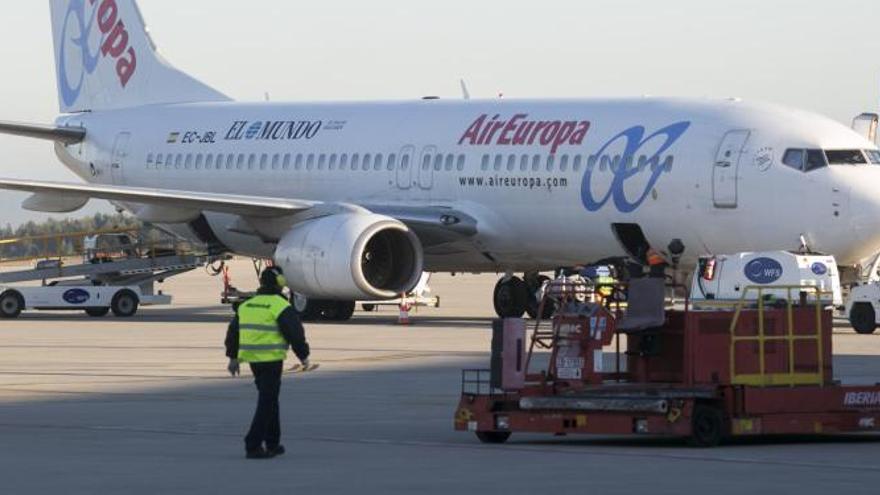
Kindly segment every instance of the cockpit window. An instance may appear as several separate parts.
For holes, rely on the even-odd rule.
[[[867,164],[867,160],[861,150],[826,150],[826,153],[828,161],[831,165],[856,165]]]
[[[880,164],[880,151],[876,150],[866,150],[865,153],[872,164]]]
[[[804,171],[808,172],[828,166],[828,162],[826,161],[826,157],[822,150],[806,150],[807,157],[805,166]]]
[[[788,166],[804,172],[808,172],[828,166],[825,154],[822,150],[816,149],[788,149],[783,156],[783,163]]]
[[[797,149],[790,149],[785,152],[783,159],[784,164],[797,170],[803,170],[803,166],[805,161],[805,150]]]

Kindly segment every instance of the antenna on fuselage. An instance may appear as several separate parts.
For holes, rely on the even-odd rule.
[[[463,97],[464,100],[469,100],[471,99],[471,95],[466,82],[464,79],[460,79],[460,84]]]

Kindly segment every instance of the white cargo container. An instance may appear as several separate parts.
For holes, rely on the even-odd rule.
[[[781,287],[795,287],[806,286],[817,287],[823,294],[820,299],[830,305],[842,306],[843,302],[837,264],[833,256],[819,255],[807,255],[783,251],[743,253],[731,255],[718,255],[701,259],[692,279],[691,300],[700,303],[714,300],[723,301],[741,300],[745,291],[745,299],[757,299],[759,292],[753,289],[747,291],[747,287],[768,287],[761,293],[779,300],[792,299],[798,302],[802,296],[798,290],[789,291]],[[808,291],[806,295],[808,301],[815,302],[815,294]]]

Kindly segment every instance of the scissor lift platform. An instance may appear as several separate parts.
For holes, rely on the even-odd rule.
[[[464,370],[462,394],[455,418],[455,429],[475,432],[482,442],[503,443],[515,432],[566,434],[628,435],[659,435],[685,437],[695,446],[713,446],[732,436],[794,434],[819,434],[880,431],[880,384],[862,386],[841,384],[832,377],[832,310],[822,307],[821,298],[813,287],[784,287],[793,295],[782,305],[764,307],[761,288],[754,288],[759,297],[754,301],[743,300],[728,310],[697,310],[686,305],[684,310],[663,312],[659,325],[629,327],[625,315],[600,304],[567,304],[548,326],[536,325],[526,351],[526,327],[520,319],[497,322],[494,329],[492,370]],[[615,363],[607,363],[602,349],[626,334],[626,350],[617,349]],[[535,371],[538,349],[544,348],[550,356],[547,366]],[[630,299],[628,309],[638,311],[640,302]]]

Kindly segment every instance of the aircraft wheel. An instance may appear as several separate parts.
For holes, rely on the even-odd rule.
[[[11,290],[0,295],[0,318],[11,319],[17,318],[20,315],[24,308],[24,300],[20,293]]]
[[[121,318],[129,318],[134,316],[137,312],[139,305],[139,300],[136,294],[129,290],[123,290],[115,294],[111,303],[111,310],[116,317]]]
[[[494,305],[497,315],[501,318],[518,318],[523,316],[527,309],[529,296],[526,284],[520,278],[512,277],[509,280],[501,279],[495,287],[494,296]]]
[[[377,305],[365,303],[362,306],[363,311],[368,312],[374,312],[378,309]]]
[[[307,297],[307,296],[297,293],[293,293],[291,296],[291,303],[295,312],[297,313],[301,320],[305,322],[314,321],[323,315],[323,309],[321,301]]]
[[[355,310],[355,303],[352,301],[324,301],[321,315],[323,320],[340,322],[349,321],[352,317]]]
[[[870,303],[862,302],[854,304],[850,312],[849,321],[856,332],[863,335],[868,335],[874,333],[877,327],[875,310]]]

